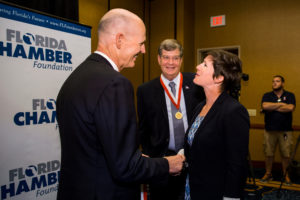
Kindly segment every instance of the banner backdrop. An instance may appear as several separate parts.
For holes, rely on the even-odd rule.
[[[52,200],[56,199],[60,169],[60,143],[56,115],[56,98],[59,90],[64,81],[73,70],[89,55],[91,50],[90,27],[73,23],[15,7],[0,2],[0,89],[1,93],[0,116],[0,173],[1,199],[26,200],[43,199]]]

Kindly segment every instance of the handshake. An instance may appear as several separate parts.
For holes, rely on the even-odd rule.
[[[170,174],[175,176],[180,175],[181,172],[185,164],[185,158],[184,153],[182,148],[178,153],[177,155],[164,157],[164,158],[168,160],[169,166],[169,172]]]
[[[178,153],[178,154],[173,156],[169,156],[163,157],[168,160],[169,166],[169,173],[174,176],[180,175],[181,172],[183,168],[184,167],[188,164],[185,162],[184,150],[182,148]],[[142,154],[142,156],[146,157],[150,157],[148,155]]]

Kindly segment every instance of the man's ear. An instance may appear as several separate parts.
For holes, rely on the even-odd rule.
[[[119,50],[121,48],[124,37],[125,36],[121,33],[117,33],[119,34],[116,34],[115,38],[116,42],[116,45]]]
[[[161,56],[159,54],[157,56],[159,66],[161,63]]]

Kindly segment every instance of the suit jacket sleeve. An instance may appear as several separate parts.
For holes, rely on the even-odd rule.
[[[124,182],[146,182],[167,181],[169,168],[167,159],[161,158],[155,158],[157,159],[143,157],[138,149],[136,116],[133,95],[133,89],[131,84],[125,77],[117,77],[109,84],[99,99],[96,109],[94,113],[95,117],[96,131],[98,135],[110,173],[116,180]]]
[[[241,193],[245,184],[247,173],[247,157],[248,153],[249,133],[249,116],[247,110],[243,106],[235,104],[234,109],[228,109],[225,115],[223,125],[225,133],[225,148],[226,162],[225,166],[227,167],[225,177],[225,188],[224,197],[234,197],[238,198],[242,195]]]
[[[138,127],[140,143],[142,146],[142,150],[144,154],[149,155],[150,155],[150,151],[147,151],[150,149],[148,144],[151,142],[149,130],[147,130],[147,125],[145,113],[147,113],[143,110],[147,107],[144,104],[144,96],[142,92],[142,89],[139,87],[137,90],[137,102],[138,120],[139,118]]]

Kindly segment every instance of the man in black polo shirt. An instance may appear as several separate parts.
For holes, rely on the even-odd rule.
[[[264,94],[262,101],[262,108],[265,114],[265,124],[264,143],[265,157],[266,155],[265,164],[266,172],[260,182],[267,182],[272,179],[272,167],[275,150],[278,143],[279,145],[282,161],[282,169],[285,176],[285,184],[291,184],[291,180],[286,172],[286,170],[289,164],[292,148],[293,141],[292,128],[292,112],[294,111],[296,103],[294,94],[283,89],[284,85],[284,79],[281,75],[277,75],[273,77],[272,87],[273,91]]]

